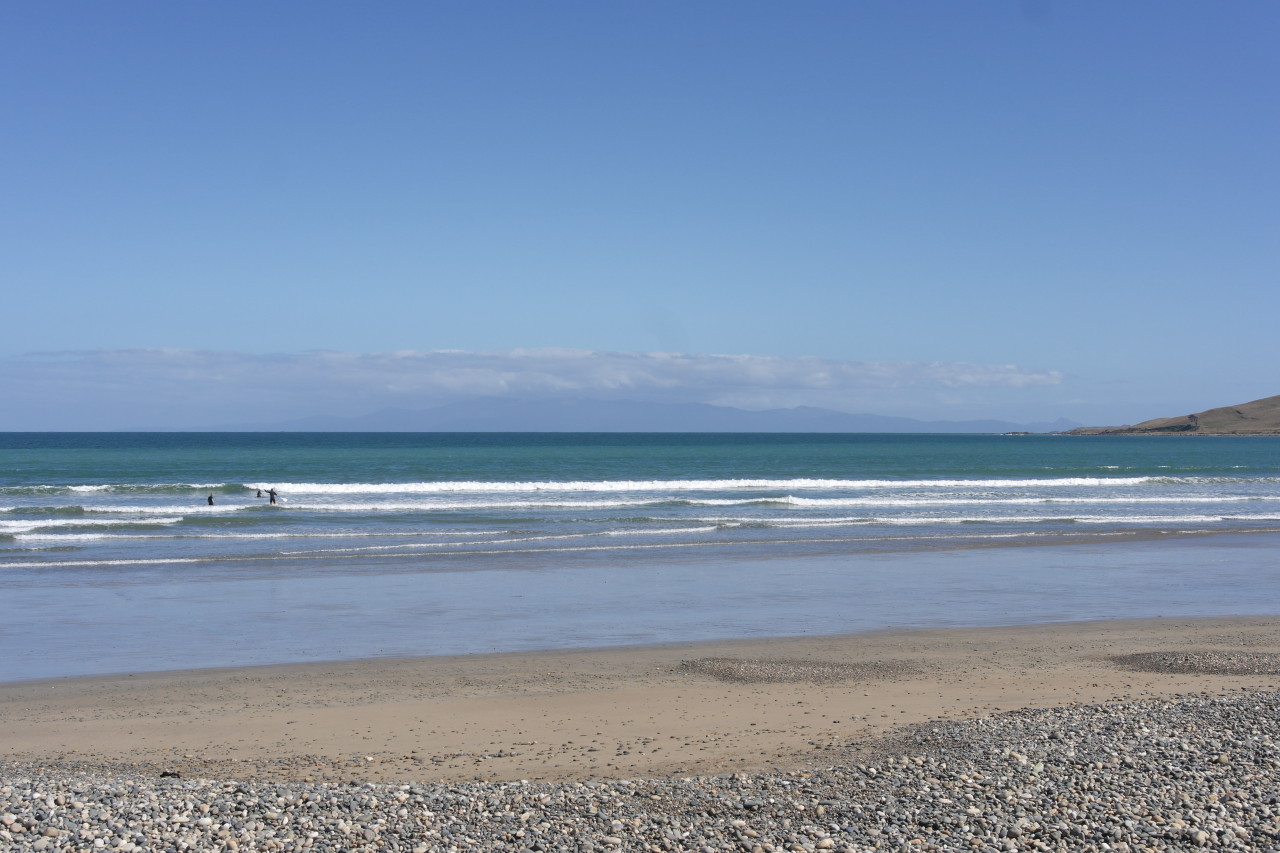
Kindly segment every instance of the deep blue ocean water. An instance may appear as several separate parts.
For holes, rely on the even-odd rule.
[[[1280,608],[1274,551],[1280,532],[1280,439],[1235,437],[1099,437],[950,435],[640,434],[0,433],[0,570],[9,618],[0,622],[0,679],[397,654],[434,654],[853,631],[891,626],[996,624],[1120,616],[1277,612]],[[257,493],[273,487],[281,498],[275,507]]]

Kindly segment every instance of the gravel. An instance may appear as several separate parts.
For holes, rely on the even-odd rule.
[[[726,681],[745,683],[827,683],[851,680],[864,680],[915,675],[925,671],[922,667],[898,661],[871,661],[848,663],[783,659],[749,659],[714,657],[681,662],[681,668],[686,671],[707,675]]]
[[[1280,675],[1280,654],[1255,652],[1181,651],[1164,651],[1115,656],[1111,660],[1119,666],[1139,671],[1178,674],[1250,675]]]
[[[235,851],[742,851],[1054,851],[1280,850],[1280,692],[1242,692],[1012,712],[978,719],[930,723],[903,731],[890,742],[844,745],[844,754],[863,758],[801,772],[605,782],[372,785],[162,778],[66,764],[0,764],[0,850]]]

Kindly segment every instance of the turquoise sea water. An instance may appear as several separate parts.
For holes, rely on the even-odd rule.
[[[11,617],[0,623],[0,680],[70,674],[406,654],[431,654],[865,630],[893,625],[988,624],[1113,616],[1277,612],[1280,588],[1273,556],[1280,532],[1280,439],[929,435],[571,434],[8,434],[0,434],[0,572]],[[270,487],[282,498],[274,507],[256,493]]]

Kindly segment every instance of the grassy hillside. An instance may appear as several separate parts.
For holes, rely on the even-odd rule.
[[[1109,427],[1092,427],[1070,430],[1066,434],[1087,435],[1199,434],[1204,435],[1263,435],[1280,434],[1280,394],[1235,406],[1220,407],[1189,415],[1153,419],[1131,426]]]

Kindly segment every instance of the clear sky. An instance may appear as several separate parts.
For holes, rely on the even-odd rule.
[[[1098,425],[1180,414],[1280,393],[1275,330],[1280,284],[1280,4],[1267,0],[751,2],[396,2],[77,2],[0,4],[0,285],[5,318],[0,344],[0,429],[81,429],[243,422],[246,408],[265,418],[424,407],[476,393],[696,400],[758,408],[804,404],[930,419],[1072,420]]]

